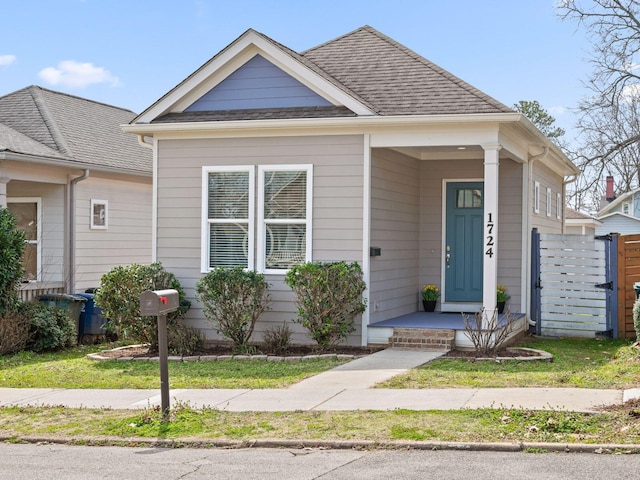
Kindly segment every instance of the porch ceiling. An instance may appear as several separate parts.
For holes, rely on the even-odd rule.
[[[437,160],[460,159],[482,159],[484,156],[484,149],[479,145],[453,145],[449,146],[395,147],[390,149],[416,159],[423,160]],[[508,150],[503,148],[499,153],[499,157],[503,159],[516,157]]]

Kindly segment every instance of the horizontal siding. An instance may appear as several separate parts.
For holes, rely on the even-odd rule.
[[[77,291],[99,286],[101,276],[116,266],[151,262],[151,218],[152,188],[150,180],[141,182],[125,181],[106,178],[94,178],[90,177],[76,185],[76,268],[75,275]],[[108,230],[99,230],[90,228],[90,199],[108,200]]]
[[[7,184],[7,197],[39,197],[41,201],[42,214],[41,233],[41,263],[41,279],[42,283],[61,282],[65,281],[64,268],[64,242],[65,208],[65,186],[32,182],[12,181]]]
[[[191,324],[203,327],[208,338],[221,339],[204,318],[200,304],[195,299],[195,284],[204,275],[200,272],[201,200],[202,166],[298,164],[313,164],[313,259],[324,261],[362,261],[363,138],[359,136],[330,136],[326,137],[293,137],[226,139],[160,140],[158,154],[158,224],[157,259],[179,278],[193,304],[186,320]],[[274,303],[271,310],[265,313],[256,327],[254,339],[259,341],[264,330],[295,318],[295,307],[291,290],[282,281],[282,276],[270,275],[268,279]],[[307,334],[296,325],[295,342],[309,341]],[[360,325],[350,339],[351,343],[360,344]]]
[[[532,228],[538,228],[540,233],[562,233],[562,220],[557,220],[556,211],[557,193],[562,193],[563,180],[562,176],[554,172],[548,167],[540,162],[536,162],[533,166],[530,195],[532,219]],[[540,184],[540,206],[539,213],[535,213],[534,208],[534,185],[537,180]],[[551,216],[547,216],[547,187],[551,187]]]
[[[419,161],[390,150],[377,149],[372,152],[371,181],[371,246],[381,247],[381,256],[371,258],[370,311],[370,321],[375,322],[415,311],[416,288],[419,270],[417,259],[419,255],[420,165]]]

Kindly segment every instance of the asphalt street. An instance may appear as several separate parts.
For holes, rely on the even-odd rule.
[[[584,453],[538,453],[471,451],[377,450],[371,451],[300,449],[180,449],[72,446],[53,444],[6,444],[0,444],[0,477],[4,480],[90,480],[97,479],[174,480],[222,479],[229,480],[314,480],[375,480],[380,479],[411,480],[458,480],[462,479],[485,480],[555,480],[559,479],[600,480],[604,478],[617,480],[638,479],[640,470],[640,455],[627,455]]]

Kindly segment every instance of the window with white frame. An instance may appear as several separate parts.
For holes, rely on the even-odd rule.
[[[556,198],[556,217],[559,221],[562,217],[562,213],[563,207],[562,197],[561,193],[557,193]]]
[[[23,263],[25,271],[23,279],[26,282],[31,282],[40,281],[41,263],[41,237],[42,233],[41,222],[41,198],[37,197],[26,197],[22,198],[7,198],[7,208],[14,216],[16,220],[16,228],[25,234],[25,247],[23,255]]]
[[[202,271],[206,272],[216,267],[228,267],[239,266],[254,270],[254,257],[257,250],[257,270],[266,273],[284,273],[293,266],[311,260],[312,165],[258,166],[257,198],[255,194],[255,166],[219,167],[203,167],[202,199]],[[254,214],[256,203],[259,211],[257,220]],[[257,244],[253,233],[257,225]]]
[[[552,192],[551,188],[547,187],[546,192],[546,215],[551,218],[552,212],[552,206],[551,202],[552,198]]]
[[[258,269],[266,273],[283,273],[295,265],[311,260],[311,229],[312,193],[312,165],[286,165],[282,166],[259,166],[258,199],[259,203],[258,260]]]
[[[91,217],[90,228],[93,229],[97,229],[106,230],[108,227],[108,201],[104,200],[91,199],[90,204],[91,214],[90,212]]]
[[[254,269],[254,232],[255,170],[253,166],[239,166],[237,167],[203,167],[203,211],[202,270],[206,272],[216,267],[232,267],[239,266],[250,269]]]
[[[540,210],[540,183],[537,181],[535,181],[534,186],[534,212],[539,214]]]
[[[622,205],[622,213],[627,214],[631,213],[630,212],[630,202],[624,202]]]

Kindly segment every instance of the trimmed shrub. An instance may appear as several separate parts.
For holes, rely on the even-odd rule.
[[[271,327],[263,333],[263,338],[265,353],[277,355],[284,355],[288,353],[290,346],[292,331],[286,322],[281,325]]]
[[[148,290],[175,289],[179,292],[180,309],[167,315],[167,325],[168,331],[175,327],[178,319],[183,317],[190,307],[190,303],[186,298],[184,290],[176,277],[171,273],[166,271],[159,262],[148,265],[134,264],[127,266],[117,266],[102,276],[100,287],[94,297],[94,301],[102,310],[104,315],[108,320],[107,329],[116,330],[125,337],[150,345],[150,351],[157,351],[158,345],[156,316],[140,316],[140,308],[139,297],[142,292]]]
[[[16,311],[9,311],[4,313],[0,313],[0,355],[4,355],[20,351],[25,349],[30,339],[30,320],[23,308]]]
[[[361,298],[366,286],[362,276],[362,271],[358,263],[349,263],[342,262],[310,262],[295,266],[289,270],[285,277],[285,281],[292,289],[295,295],[298,314],[298,318],[294,321],[303,325],[321,349],[325,349],[344,340],[355,330],[354,323],[355,316],[364,312],[367,304]]]
[[[70,319],[65,310],[42,303],[36,302],[24,304],[22,311],[30,320],[30,325],[31,337],[29,342],[27,348],[35,352],[53,351],[72,346],[76,344],[77,333],[75,323]]]
[[[254,329],[255,324],[260,315],[269,308],[270,298],[268,291],[269,285],[262,274],[252,271],[246,271],[241,267],[226,268],[218,267],[199,280],[196,285],[196,298],[203,303],[204,316],[214,325],[216,331],[232,341],[234,350],[238,353],[245,353],[252,350],[248,343]]]
[[[25,237],[24,233],[17,230],[15,216],[6,208],[0,206],[0,314],[15,311],[18,307],[19,302],[18,289],[22,281],[24,274],[23,257],[25,246]]]

